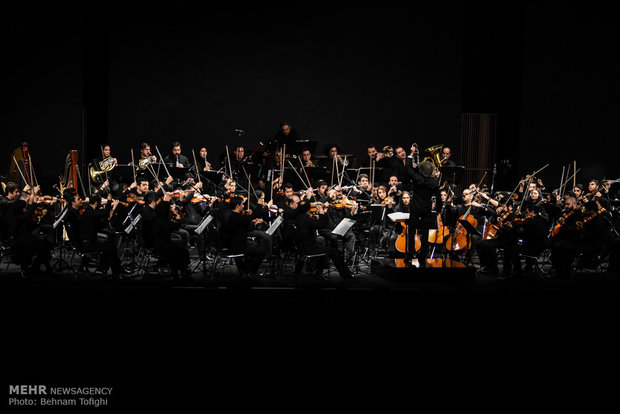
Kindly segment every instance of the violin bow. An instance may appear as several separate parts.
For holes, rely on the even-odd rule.
[[[194,149],[192,147],[192,152],[194,160],[196,171],[198,177],[198,181],[201,182],[200,171],[199,171],[197,163]],[[205,165],[206,167],[206,162]]]
[[[162,163],[166,172],[169,177],[171,176],[169,170],[168,170],[163,158],[161,154],[156,144],[156,146],[155,147],[157,151],[159,156],[160,156],[160,163]]]
[[[133,147],[131,150],[132,168],[133,175],[134,181],[137,185],[136,176],[136,167],[134,157]]]

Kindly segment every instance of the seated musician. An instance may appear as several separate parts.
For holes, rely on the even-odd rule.
[[[306,254],[320,254],[324,253],[332,260],[340,275],[344,279],[351,279],[352,275],[350,270],[346,265],[342,255],[338,249],[334,247],[326,245],[325,240],[317,236],[317,232],[329,225],[327,217],[321,204],[317,204],[318,219],[312,219],[309,214],[301,214],[297,215],[294,222],[298,232],[297,236],[300,243],[301,243]],[[318,259],[316,270],[316,275],[321,276],[326,263],[324,257]],[[298,197],[294,196],[293,202],[290,208],[297,209]],[[294,272],[299,273],[301,269],[300,263],[298,263]]]
[[[393,228],[393,224],[387,215],[393,212],[393,208],[395,204],[394,200],[390,197],[387,196],[387,188],[382,185],[377,187],[377,199],[373,200],[373,204],[384,206],[378,210],[373,209],[372,212],[371,225],[369,233],[370,252],[373,254],[378,250],[387,249],[389,238]]]
[[[549,238],[548,242],[551,252],[551,259],[552,267],[557,277],[569,277],[572,272],[572,265],[580,250],[581,233],[578,227],[578,223],[582,220],[583,216],[575,197],[569,197],[564,204],[564,209],[555,226]]]
[[[372,184],[369,183],[369,177],[365,174],[360,174],[358,178],[357,186],[352,186],[347,196],[352,199],[356,200],[358,202],[369,202],[371,198],[372,194]]]
[[[397,176],[391,175],[389,179],[387,187],[388,191],[387,196],[392,197],[397,204],[400,199],[400,197],[403,191],[403,184],[399,180]]]
[[[299,138],[298,132],[291,126],[289,122],[283,121],[280,125],[280,129],[275,135],[272,140],[268,143],[268,150],[272,151],[272,152],[286,144],[290,149],[292,144],[296,143]]]
[[[302,162],[305,168],[311,168],[316,167],[315,163],[312,160],[312,155],[310,149],[306,148],[304,148],[301,154]]]
[[[105,144],[101,147],[102,151],[101,156],[94,159],[93,164],[96,170],[100,171],[101,170],[100,166],[102,161],[111,157],[112,162],[114,166],[118,165],[118,160],[111,156],[111,147],[109,144]],[[112,191],[116,191],[119,187],[119,176],[118,169],[114,168],[105,175],[106,182],[108,180],[109,187]]]
[[[469,247],[465,254],[465,258],[471,260],[475,251],[478,243],[481,239],[485,217],[492,217],[495,213],[494,209],[488,208],[482,204],[474,201],[474,192],[468,188],[462,191],[462,199],[463,203],[455,206],[447,208],[447,221],[453,229],[458,229],[467,235]],[[475,233],[471,234],[467,229],[459,220],[464,220],[470,217],[473,218],[477,224],[474,228],[480,233]],[[458,260],[461,252],[453,250],[448,252],[450,258]]]
[[[180,273],[182,278],[187,280],[191,279],[191,272],[188,266],[190,261],[188,248],[182,240],[171,238],[172,224],[170,220],[170,211],[171,199],[170,195],[166,194],[162,197],[157,193],[152,191],[146,194],[145,199],[145,206],[142,212],[142,237],[145,247],[154,249],[155,253],[165,262],[169,264],[172,278],[177,279]]]
[[[326,211],[328,219],[326,228],[319,230],[320,235],[324,236],[328,243],[333,247],[337,247],[338,235],[332,234],[332,232],[341,221],[345,218],[351,218],[355,213],[358,207],[357,203],[344,197],[340,185],[328,191],[329,201],[329,206]],[[351,264],[354,254],[356,237],[353,231],[353,227],[350,227],[342,237],[344,246],[344,259],[347,264]]]
[[[13,249],[13,260],[20,265],[21,274],[23,278],[35,273],[39,273],[41,265],[45,265],[46,273],[52,272],[50,262],[52,245],[46,237],[48,229],[41,224],[41,215],[37,211],[38,207],[35,202],[36,194],[39,190],[39,186],[31,187],[27,184],[18,197],[13,199],[7,207],[9,218],[12,222],[9,228],[9,244]],[[14,195],[14,187],[8,183],[7,189],[11,188]]]
[[[441,153],[442,161],[442,166],[445,167],[454,167],[458,166],[456,164],[451,158],[452,153],[451,152],[451,148],[448,146],[443,146],[442,149]]]
[[[178,141],[172,142],[171,154],[165,157],[164,162],[169,166],[180,168],[189,168],[191,164],[190,163],[189,159],[185,156],[181,154],[181,145]]]
[[[213,165],[208,161],[207,160],[207,155],[208,153],[206,147],[201,147],[199,151],[199,156],[197,159],[198,166],[198,170],[199,172],[203,172],[212,171],[213,169]]]
[[[329,196],[328,198],[327,192],[328,184],[323,180],[318,180],[316,184],[317,188],[316,191],[316,195],[317,201],[322,202],[324,202],[328,201]]]
[[[107,228],[107,225],[118,205],[118,200],[113,200],[111,195],[108,196],[106,205],[104,209],[101,208],[101,197],[97,195],[89,197],[89,202],[80,216],[79,235],[80,250],[83,252],[102,252],[102,258],[96,272],[105,275],[110,267],[113,276],[118,277],[122,274],[121,264],[114,239],[110,237],[102,237],[103,230]]]
[[[397,238],[403,230],[403,226],[399,222],[395,222],[392,226],[388,224],[387,227],[390,231],[389,238],[387,242],[388,251],[394,254],[395,250],[395,243]],[[410,213],[410,208],[411,196],[409,192],[405,191],[401,195],[399,203],[394,207],[393,212]]]
[[[230,201],[229,205],[232,212],[228,217],[227,222],[223,224],[223,231],[221,234],[224,240],[224,244],[229,250],[231,254],[235,254],[244,253],[243,259],[237,260],[238,269],[243,273],[251,275],[256,275],[263,260],[268,252],[269,245],[264,239],[259,237],[254,240],[248,240],[248,231],[253,225],[255,218],[259,223],[263,220],[250,210],[245,211],[242,197],[233,197]]]
[[[7,242],[14,236],[16,222],[15,217],[19,214],[15,207],[17,202],[20,198],[20,189],[18,184],[14,182],[8,182],[6,185],[6,196],[0,200],[0,240],[3,242]]]

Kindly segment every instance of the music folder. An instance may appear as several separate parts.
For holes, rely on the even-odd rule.
[[[345,218],[333,229],[332,233],[340,236],[344,236],[344,235],[356,222],[357,221],[352,219],[346,218]]]
[[[388,214],[388,219],[389,217],[391,221],[396,222],[403,222],[408,220],[410,215],[410,213],[399,212],[396,212]]]

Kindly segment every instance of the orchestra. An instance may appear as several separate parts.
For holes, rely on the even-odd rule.
[[[313,267],[318,277],[332,263],[342,278],[351,278],[359,258],[402,257],[407,265],[426,266],[428,257],[460,260],[500,280],[519,276],[523,259],[526,271],[533,266],[532,261],[548,252],[552,275],[567,277],[574,271],[577,261],[586,266],[600,266],[618,245],[618,197],[610,191],[619,180],[591,179],[584,185],[576,182],[568,188],[568,177],[553,191],[547,191],[538,172],[530,173],[516,183],[514,191],[491,191],[480,183],[464,183],[442,176],[444,169],[459,169],[448,146],[434,145],[423,151],[429,155],[421,161],[419,145],[370,147],[361,161],[334,145],[327,146],[325,158],[315,157],[307,143],[295,147],[297,132],[286,122],[268,146],[260,145],[249,154],[242,145],[235,145],[220,157],[221,163],[209,162],[206,145],[195,149],[178,141],[171,143],[169,155],[153,154],[149,143],[143,142],[124,160],[122,154],[113,154],[110,144],[101,145],[101,154],[93,159],[86,174],[81,174],[76,150],[70,150],[58,183],[48,193],[39,185],[30,150],[25,142],[15,150],[0,202],[0,235],[3,248],[25,276],[42,272],[52,272],[57,249],[64,248],[81,255],[80,271],[96,261],[96,275],[122,278],[135,272],[137,261],[128,251],[152,254],[173,278],[192,279],[191,255],[204,261],[223,252],[233,257],[240,274],[255,278],[265,264],[271,266],[290,253],[320,255]],[[394,223],[390,218],[391,213],[406,214],[406,219]],[[341,232],[337,231],[345,223],[354,223]],[[272,276],[279,270],[270,267]]]

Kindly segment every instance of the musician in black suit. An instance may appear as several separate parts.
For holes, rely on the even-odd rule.
[[[407,262],[413,257],[415,242],[416,229],[420,235],[421,247],[417,255],[420,267],[425,267],[428,250],[428,231],[436,224],[436,215],[432,213],[432,196],[436,194],[439,186],[434,165],[431,161],[427,160],[420,163],[415,170],[411,169],[411,181],[415,189],[412,195],[410,211],[410,216],[407,222],[409,239],[408,243],[409,251],[406,255]]]
[[[156,254],[166,261],[170,264],[171,276],[176,279],[181,271],[182,279],[190,279],[191,273],[188,267],[190,262],[189,251],[184,242],[178,238],[172,239],[171,235],[172,231],[172,224],[170,218],[170,197],[167,193],[162,197],[157,193],[152,191],[147,194],[145,198],[145,206],[141,213],[143,218],[142,223],[142,235],[144,243],[147,248],[153,248]]]
[[[263,222],[260,216],[260,211],[254,213],[250,210],[245,211],[242,197],[233,197],[230,201],[231,213],[223,227],[222,235],[225,246],[229,248],[231,254],[239,254],[243,252],[244,256],[242,260],[237,260],[237,265],[240,271],[253,275],[257,273],[260,266],[268,251],[269,246],[267,241],[260,237],[255,240],[248,240],[248,232],[255,219],[259,222]]]
[[[332,260],[340,275],[344,279],[350,279],[353,277],[350,270],[346,265],[343,256],[337,248],[333,247],[327,247],[324,239],[317,235],[317,230],[325,228],[328,224],[328,219],[324,212],[322,204],[317,204],[318,219],[314,219],[308,214],[300,214],[295,217],[295,224],[297,228],[299,241],[301,243],[306,254],[320,254],[324,253]],[[325,257],[321,257],[318,261],[316,271],[317,275],[321,275],[325,264]],[[301,270],[298,265],[296,272]]]
[[[102,252],[102,259],[99,264],[97,272],[106,273],[108,268],[111,268],[113,276],[119,276],[121,273],[121,263],[115,246],[114,239],[104,232],[107,227],[108,222],[114,213],[118,204],[118,200],[113,201],[111,195],[107,198],[106,208],[100,209],[101,197],[97,195],[89,197],[89,201],[83,212],[79,217],[80,224],[79,229],[79,236],[80,250],[83,252]]]
[[[178,141],[174,141],[172,145],[172,153],[164,158],[164,162],[168,165],[173,167],[184,168],[189,168],[191,165],[189,159],[185,156],[181,154],[181,145]]]

